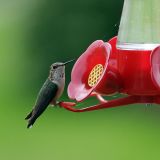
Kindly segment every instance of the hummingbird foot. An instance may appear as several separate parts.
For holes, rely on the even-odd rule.
[[[55,107],[55,106],[59,105],[60,102],[58,101],[53,101],[50,103],[51,107]]]
[[[56,101],[55,105],[53,106],[59,107],[63,107],[59,104],[62,103],[60,101]]]
[[[55,106],[59,106],[59,103],[61,102],[57,101],[56,102]]]

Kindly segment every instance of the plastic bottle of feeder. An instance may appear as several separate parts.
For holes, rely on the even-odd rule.
[[[120,26],[119,29],[117,47],[121,49],[151,50],[153,49],[160,44],[160,11],[159,7],[160,5],[160,1],[158,0],[125,0],[124,3],[123,9]]]

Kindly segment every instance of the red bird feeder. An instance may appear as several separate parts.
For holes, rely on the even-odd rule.
[[[160,51],[159,38],[157,42],[154,38],[152,44],[150,39],[137,38],[131,34],[131,36],[129,31],[133,32],[131,27],[127,30],[128,21],[124,23],[124,17],[127,15],[133,16],[133,15],[123,11],[119,34],[118,35],[118,41],[116,36],[107,42],[103,42],[102,40],[98,40],[92,43],[88,48],[79,58],[75,64],[72,71],[71,76],[71,81],[68,87],[68,95],[70,99],[73,99],[79,102],[86,100],[89,96],[96,96],[100,102],[99,104],[85,108],[77,109],[74,107],[75,103],[60,102],[60,106],[74,112],[81,112],[113,107],[114,107],[136,103],[155,103],[160,104]],[[108,101],[104,100],[102,96],[105,96],[117,93],[126,94],[125,98],[120,98]],[[134,4],[129,4],[125,0],[126,6],[125,4],[124,10],[126,10],[127,5],[135,6],[134,1],[130,1]],[[141,1],[137,2],[135,3],[145,3]],[[124,28],[126,29],[127,35],[125,33]],[[147,16],[145,15],[141,16],[141,18]],[[129,18],[134,20],[132,16]],[[144,27],[148,26],[146,24]],[[139,25],[141,28],[143,26]],[[127,10],[128,12],[131,10]]]

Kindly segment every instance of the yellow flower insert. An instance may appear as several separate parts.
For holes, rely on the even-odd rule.
[[[95,66],[94,67],[91,71],[88,78],[88,85],[91,87],[95,86],[96,82],[97,83],[103,72],[103,66],[100,64],[98,64]]]

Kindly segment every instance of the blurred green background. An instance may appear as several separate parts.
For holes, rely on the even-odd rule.
[[[99,160],[141,160],[160,159],[160,108],[156,105],[146,107],[145,105],[135,105],[84,113],[73,113],[60,108],[53,108],[49,107],[45,113],[39,118],[32,129],[26,130],[27,123],[24,120],[25,116],[31,109],[35,101],[37,93],[48,75],[49,67],[53,62],[60,61],[64,61],[79,57],[84,50],[95,40],[100,39],[107,40],[117,34],[123,4],[123,0],[83,0],[79,1],[69,0],[12,0],[0,0],[0,95],[0,123],[1,127],[0,132],[0,160],[52,160]],[[67,78],[67,84],[69,83],[72,64],[66,68]],[[93,98],[83,103],[82,107],[97,103]],[[60,100],[68,100],[66,92]]]

